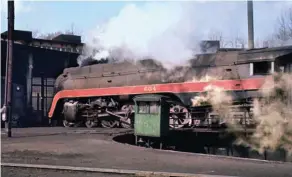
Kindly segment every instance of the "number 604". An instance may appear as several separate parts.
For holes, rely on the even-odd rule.
[[[148,92],[155,91],[156,91],[156,87],[154,86],[145,86],[144,89],[144,91]]]

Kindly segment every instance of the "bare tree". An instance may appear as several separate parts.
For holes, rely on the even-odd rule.
[[[234,37],[230,37],[229,40],[226,36],[225,38],[222,32],[213,30],[214,31],[210,31],[208,37],[209,40],[216,40],[220,41],[220,47],[225,48],[244,48],[246,41],[237,33],[238,34]]]
[[[292,43],[292,6],[285,11],[281,12],[283,13],[278,17],[274,33],[270,39],[266,40],[266,42],[269,47],[282,46],[290,43],[291,45]]]
[[[64,32],[58,31],[56,32],[54,32],[45,34],[41,34],[36,37],[36,38],[43,39],[51,40],[55,37],[61,34],[64,34]]]
[[[72,23],[70,29],[68,29],[64,31],[59,31],[43,34],[39,34],[41,33],[37,30],[34,30],[33,33],[33,37],[35,38],[44,39],[51,40],[57,36],[61,34],[79,35],[82,33],[80,31],[79,33],[75,27],[74,23]]]
[[[39,36],[39,31],[37,30],[33,30],[32,32],[32,36],[33,38],[37,38],[38,34]]]
[[[282,41],[286,41],[292,38],[292,8],[287,9],[289,10],[283,12],[278,18],[278,23],[276,27],[275,37],[280,40]]]
[[[221,31],[211,30],[208,35],[208,39],[211,40],[215,40],[220,41],[220,47],[224,47],[225,45],[224,36],[223,38],[223,33]]]
[[[237,33],[236,36],[230,38],[230,40],[228,40],[229,46],[227,44],[227,47],[234,48],[244,48],[246,44],[246,40]]]
[[[279,41],[280,40],[276,39],[275,35],[272,35],[268,37],[264,40],[262,40],[262,47],[274,47],[279,46]]]

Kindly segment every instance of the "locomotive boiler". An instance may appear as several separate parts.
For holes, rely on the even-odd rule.
[[[80,67],[68,68],[64,69],[63,73],[56,79],[55,87],[56,93],[52,102],[49,114],[49,119],[62,119],[65,127],[74,126],[84,123],[88,127],[93,127],[99,125],[110,128],[117,126],[121,126],[125,128],[129,128],[133,126],[134,116],[133,102],[132,98],[137,95],[150,94],[158,94],[166,96],[172,99],[173,103],[171,107],[169,116],[170,128],[197,127],[219,127],[223,125],[215,111],[211,105],[206,105],[194,106],[191,99],[200,94],[205,92],[205,88],[210,85],[222,88],[226,92],[233,97],[233,105],[236,109],[230,116],[247,125],[245,119],[252,119],[252,99],[259,96],[258,92],[267,77],[272,73],[284,68],[285,72],[291,65],[292,46],[281,48],[269,48],[248,50],[230,49],[220,49],[214,53],[197,55],[194,59],[189,60],[188,64],[184,66],[177,66],[172,69],[166,69],[159,62],[150,59],[133,62],[127,61],[116,63],[93,64]],[[139,107],[151,110],[155,103],[148,102],[150,104],[140,105]],[[207,75],[215,78],[215,80],[201,80]]]

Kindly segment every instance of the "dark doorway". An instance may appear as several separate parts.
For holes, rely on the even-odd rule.
[[[32,104],[33,112],[34,112],[36,116],[36,121],[35,119],[37,125],[46,126],[48,125],[48,119],[47,117],[48,113],[54,94],[54,85],[55,79],[53,78],[49,78],[45,77],[42,73],[41,77],[34,77],[32,83]]]

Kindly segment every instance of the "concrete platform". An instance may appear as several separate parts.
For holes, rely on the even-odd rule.
[[[292,176],[292,163],[270,162],[235,158],[223,157],[166,151],[147,149],[118,143],[111,140],[115,135],[125,133],[126,130],[97,129],[93,130],[80,129],[76,130],[60,128],[35,128],[33,129],[19,129],[15,130],[12,138],[8,138],[4,135],[1,135],[2,163],[10,163],[55,165],[79,167],[104,168],[130,170],[154,171],[159,172],[203,174],[233,176],[262,176],[266,177],[271,176]]]

